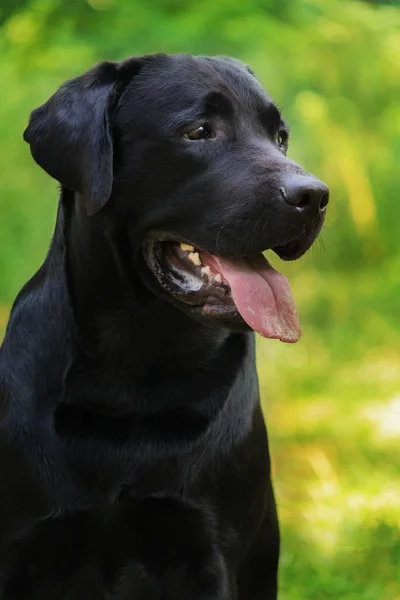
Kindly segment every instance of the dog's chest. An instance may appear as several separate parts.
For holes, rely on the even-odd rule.
[[[45,522],[38,526],[27,536],[16,543],[8,554],[9,566],[5,573],[1,596],[3,600],[25,599],[34,600],[114,600],[159,600],[163,598],[184,599],[205,597],[216,600],[225,598],[229,579],[224,558],[218,548],[218,533],[212,512],[207,508],[194,509],[169,500],[132,501],[127,499],[117,507],[84,513],[68,518]]]

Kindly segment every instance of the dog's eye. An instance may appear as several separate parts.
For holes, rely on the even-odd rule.
[[[282,149],[286,149],[287,146],[288,136],[287,132],[283,130],[281,130],[278,135],[278,143],[280,148]]]
[[[210,137],[210,131],[206,124],[204,124],[194,129],[187,131],[183,134],[186,139],[194,141],[206,139]]]

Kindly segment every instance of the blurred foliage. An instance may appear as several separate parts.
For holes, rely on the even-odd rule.
[[[259,339],[259,370],[272,447],[277,495],[283,530],[281,600],[329,599],[356,600],[400,600],[400,337],[399,314],[400,282],[400,203],[397,198],[400,186],[400,7],[398,1],[303,0],[79,0],[2,0],[0,11],[0,163],[0,327],[4,327],[9,305],[19,288],[41,263],[50,239],[55,215],[57,186],[34,164],[21,137],[30,111],[48,98],[62,81],[81,72],[97,61],[157,51],[233,55],[248,62],[283,109],[293,131],[290,155],[327,182],[331,186],[332,198],[322,244],[296,264],[278,266],[289,275],[305,329],[302,341],[293,347]]]

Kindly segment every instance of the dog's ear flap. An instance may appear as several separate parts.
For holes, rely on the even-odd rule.
[[[111,194],[113,179],[113,160],[112,113],[123,91],[134,75],[138,73],[142,64],[140,59],[133,58],[119,63],[103,62],[81,76],[66,82],[47,102],[32,112],[28,126],[24,133],[24,138],[30,145],[32,155],[36,162],[51,176],[60,182],[63,186],[79,193],[84,200],[88,215],[96,213],[106,204]]]

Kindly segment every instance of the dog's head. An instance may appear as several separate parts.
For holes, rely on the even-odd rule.
[[[103,63],[82,76],[64,84],[48,102],[33,112],[25,135],[35,160],[65,187],[76,192],[76,200],[85,206],[90,219],[110,220],[129,241],[129,260],[144,285],[155,294],[163,297],[197,319],[217,322],[230,329],[250,327],[265,336],[291,342],[300,337],[297,313],[287,280],[271,267],[261,253],[270,248],[285,260],[294,260],[308,250],[320,232],[329,196],[328,187],[287,157],[288,128],[275,104],[248,68],[234,59],[160,54],[127,60],[120,63]]]

